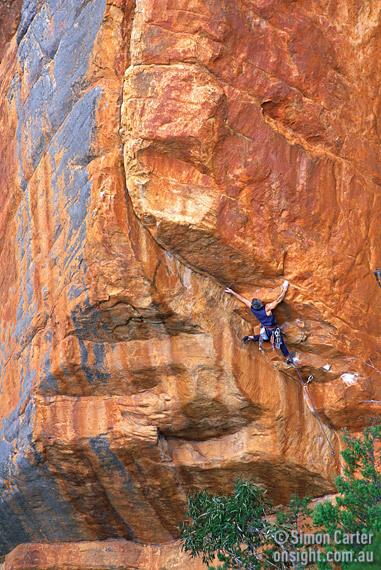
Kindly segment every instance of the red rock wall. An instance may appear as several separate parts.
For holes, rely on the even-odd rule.
[[[132,64],[126,74],[123,114],[127,184],[136,214],[158,242],[194,269],[212,277],[220,284],[234,284],[245,293],[270,299],[283,276],[293,283],[285,304],[279,309],[291,342],[300,350],[300,364],[320,381],[313,390],[321,410],[335,427],[363,424],[379,413],[379,372],[365,365],[369,358],[379,370],[380,298],[372,270],[380,264],[379,242],[380,186],[380,112],[376,84],[380,76],[379,3],[367,8],[356,2],[335,3],[262,1],[213,3],[200,1],[189,7],[188,3],[171,6],[159,1],[144,2],[135,17],[132,33]],[[353,386],[349,388],[341,378],[345,372],[354,374]],[[320,370],[328,361],[332,368],[328,374]]]
[[[1,484],[0,517],[7,529],[1,537],[3,554],[20,544],[39,543],[17,549],[7,557],[9,568],[44,568],[91,541],[90,554],[79,555],[78,568],[90,568],[107,539],[128,539],[116,557],[143,550],[134,543],[170,544],[176,539],[189,491],[203,488],[227,493],[235,476],[243,474],[266,486],[275,502],[287,501],[292,492],[317,496],[332,492],[339,466],[290,369],[272,351],[260,356],[255,345],[243,346],[240,339],[256,325],[250,314],[222,292],[229,284],[245,295],[273,299],[284,277],[291,282],[286,300],[276,312],[292,349],[297,351],[303,376],[316,376],[309,392],[324,422],[327,436],[337,451],[342,426],[356,430],[379,419],[380,406],[380,293],[371,270],[380,264],[380,111],[378,89],[380,78],[380,3],[257,0],[223,1],[105,0],[37,3],[33,0],[11,12],[19,30],[14,38],[9,29],[0,66],[0,181],[0,343],[1,398],[0,469]],[[55,548],[40,544],[68,542],[72,545],[57,556]],[[143,553],[133,567],[150,568]],[[177,568],[176,563],[165,560],[164,567]]]
[[[0,5],[0,61],[2,60],[9,47],[9,43],[16,32],[19,24],[21,12],[22,0],[4,0]]]

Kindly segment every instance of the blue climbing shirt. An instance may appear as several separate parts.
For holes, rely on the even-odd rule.
[[[268,327],[272,327],[276,325],[276,320],[274,315],[272,314],[268,316],[269,315],[266,315],[265,307],[261,308],[262,309],[257,310],[252,307],[251,306],[251,311],[257,319],[265,328]]]

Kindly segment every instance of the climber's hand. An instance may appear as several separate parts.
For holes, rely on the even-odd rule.
[[[234,294],[234,292],[231,288],[227,287],[228,288],[225,288],[224,292],[228,294]]]
[[[289,286],[289,282],[286,280],[285,280],[282,285],[282,289],[286,291],[287,290]]]

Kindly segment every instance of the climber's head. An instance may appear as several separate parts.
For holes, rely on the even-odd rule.
[[[254,310],[259,310],[263,308],[264,306],[264,305],[260,299],[255,298],[253,299],[252,300],[251,305]]]

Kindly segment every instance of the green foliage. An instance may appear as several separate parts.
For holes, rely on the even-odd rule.
[[[267,569],[305,568],[308,559],[301,556],[307,554],[311,541],[307,546],[298,541],[298,521],[302,515],[304,520],[303,531],[316,537],[323,533],[331,538],[330,544],[321,547],[321,559],[318,563],[319,570],[328,570],[339,567],[346,570],[362,570],[374,567],[381,568],[381,476],[380,472],[381,426],[366,429],[362,438],[358,439],[345,434],[346,449],[342,453],[345,464],[342,475],[336,479],[338,496],[335,502],[326,501],[315,506],[313,511],[308,509],[309,498],[293,498],[288,506],[277,510],[271,506],[263,489],[249,481],[239,480],[235,483],[233,494],[229,496],[214,496],[204,491],[189,498],[186,521],[181,528],[183,547],[191,556],[202,556],[204,563],[209,564],[209,568],[258,570]],[[336,539],[344,534],[353,536],[374,535],[371,544],[365,544],[355,538],[349,543]],[[330,553],[340,556],[349,552],[353,558],[342,558],[338,566],[327,560]],[[298,561],[281,556],[288,553],[298,553]],[[312,519],[310,527],[306,528],[306,515]],[[369,564],[370,559],[372,555],[374,562]]]
[[[244,567],[256,569],[260,567],[260,556],[257,549],[261,542],[261,537],[265,531],[264,523],[267,507],[262,490],[246,481],[238,481],[235,486],[234,494],[229,497],[213,496],[204,491],[190,498],[188,512],[186,513],[189,523],[183,525],[182,532],[184,549],[194,556],[202,554],[204,563],[211,563],[216,556],[222,564],[221,568],[240,568]]]
[[[313,523],[327,533],[332,539],[330,549],[339,552],[351,550],[356,557],[361,552],[373,552],[376,564],[381,567],[380,546],[381,528],[381,497],[380,448],[376,449],[381,441],[381,426],[366,428],[363,438],[358,439],[345,434],[344,439],[347,447],[342,453],[345,464],[342,475],[336,478],[336,484],[339,495],[335,503],[327,502],[316,505],[313,514]],[[373,542],[369,545],[361,544],[355,533],[373,535]],[[356,539],[350,545],[342,543],[340,538],[344,533],[356,535]],[[349,568],[354,570],[367,565],[341,561],[342,569]],[[323,570],[333,568],[332,564],[322,561],[318,567]]]
[[[272,521],[269,517],[272,510],[263,489],[248,481],[238,480],[235,485],[233,494],[229,496],[214,496],[204,491],[190,497],[188,505],[187,522],[182,525],[182,534],[183,548],[193,556],[202,555],[204,563],[209,564],[214,562],[213,568],[230,569],[243,569],[254,570],[262,568],[288,568],[287,564],[274,564],[274,552],[286,549],[288,539],[280,547],[274,538],[277,532],[282,531],[284,535],[288,536],[291,529],[295,527],[298,516],[307,510],[308,499],[294,499],[288,508],[276,513]]]

